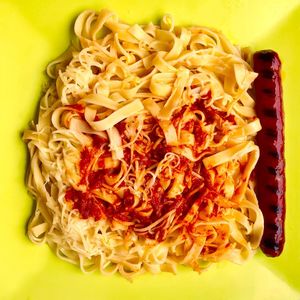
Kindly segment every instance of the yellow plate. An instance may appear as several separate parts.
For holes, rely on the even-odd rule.
[[[300,47],[300,11],[299,0],[255,0],[249,1],[231,0],[195,0],[151,0],[147,1],[129,0],[54,0],[50,1],[28,0],[0,0],[0,115],[1,150],[0,161],[1,170],[0,177],[0,259],[0,299],[29,299],[33,300],[62,299],[228,299],[274,299],[300,299],[300,183],[299,136],[298,131],[300,111],[300,85],[298,72]],[[275,259],[267,258],[260,253],[242,267],[226,262],[214,266],[208,271],[200,275],[186,268],[182,268],[177,276],[169,274],[140,276],[132,284],[119,276],[105,277],[97,273],[86,275],[82,274],[78,268],[58,259],[46,246],[35,246],[26,237],[26,224],[34,203],[24,187],[24,176],[26,165],[26,149],[20,138],[22,132],[34,115],[45,78],[43,74],[46,65],[66,48],[69,42],[72,23],[80,11],[89,8],[96,9],[107,8],[115,10],[125,22],[140,22],[158,21],[164,12],[173,14],[177,24],[188,25],[194,24],[212,26],[222,30],[233,42],[244,46],[249,45],[254,49],[272,48],[279,52],[283,65],[283,80],[286,126],[287,201],[286,246],[282,256]]]

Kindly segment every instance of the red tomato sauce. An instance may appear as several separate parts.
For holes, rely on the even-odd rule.
[[[168,198],[168,193],[172,185],[173,177],[169,187],[165,191],[157,178],[147,191],[148,201],[145,206],[145,200],[141,195],[139,200],[124,181],[119,186],[123,191],[123,196],[118,196],[106,180],[120,173],[122,161],[114,168],[105,168],[105,158],[112,156],[107,139],[92,134],[92,143],[82,148],[78,165],[79,172],[81,179],[79,183],[80,191],[72,187],[68,188],[65,195],[66,201],[71,204],[73,209],[78,210],[80,217],[86,219],[92,217],[95,221],[105,218],[122,222],[130,222],[129,230],[142,229],[152,224],[170,212],[175,210],[175,220],[182,221],[197,200],[200,204],[200,209],[205,209],[206,199],[215,195],[206,193],[203,201],[201,200],[205,192],[204,186],[214,188],[205,178],[205,169],[200,162],[192,162],[184,156],[180,156],[179,164],[172,167],[174,174],[184,174],[184,188],[182,194],[172,198]],[[146,169],[162,160],[168,152],[172,152],[172,147],[166,145],[163,132],[155,118],[148,118],[145,123],[149,129],[149,136],[152,147],[148,148],[149,141],[139,140],[137,146],[144,151],[131,150],[127,146],[123,150],[124,155],[123,160],[128,165],[138,162],[140,168]],[[211,108],[205,108],[203,98],[190,106],[185,106],[172,117],[172,123],[177,127],[186,109],[203,111],[206,117],[206,122],[213,122],[216,116],[233,122],[232,116],[228,116]],[[207,133],[203,131],[201,120],[191,120],[182,127],[195,135],[194,151],[206,142]],[[138,230],[137,234],[161,241],[166,238],[166,229],[164,225],[168,219],[164,219],[161,226],[157,226],[150,232],[144,233]],[[127,133],[127,126],[126,121],[121,121],[116,125],[124,145],[130,142]],[[99,191],[112,193],[115,200],[111,203],[99,198]],[[149,172],[145,177],[145,182],[149,183],[152,178]],[[200,174],[204,179],[196,178],[192,172]],[[210,94],[205,96],[204,100],[209,98]],[[198,192],[191,194],[197,188]],[[75,108],[79,111],[81,107]]]

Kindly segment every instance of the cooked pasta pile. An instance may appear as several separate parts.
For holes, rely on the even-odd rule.
[[[254,109],[255,102],[248,92],[256,75],[246,60],[248,52],[233,45],[218,31],[205,27],[177,27],[169,15],[164,16],[160,25],[129,25],[119,21],[118,17],[110,11],[102,10],[101,12],[85,11],[77,18],[74,28],[78,43],[49,65],[47,71],[51,81],[49,88],[41,100],[37,122],[24,132],[24,139],[28,144],[31,159],[27,184],[36,201],[36,208],[28,225],[28,235],[33,242],[39,244],[46,242],[60,258],[79,265],[83,272],[99,270],[104,274],[119,273],[129,279],[134,275],[145,272],[158,273],[162,271],[176,272],[177,265],[187,265],[200,272],[211,263],[226,259],[240,264],[251,257],[259,245],[263,230],[263,217],[257,203],[252,172],[259,157],[259,148],[254,142],[255,135],[261,128]]]

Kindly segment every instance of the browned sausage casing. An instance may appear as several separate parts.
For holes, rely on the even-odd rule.
[[[257,115],[261,121],[262,129],[257,136],[257,142],[260,148],[260,157],[256,168],[257,180],[257,194],[260,208],[264,216],[264,232],[260,246],[263,252],[268,256],[274,257],[280,255],[283,250],[285,239],[284,227],[285,217],[285,171],[284,148],[284,127],[281,78],[280,75],[281,63],[277,53],[271,50],[265,50],[254,53],[253,62],[254,71],[259,74],[254,83],[256,102],[256,109]]]

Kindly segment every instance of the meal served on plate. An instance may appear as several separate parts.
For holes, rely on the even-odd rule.
[[[263,206],[264,218],[256,196],[256,178],[254,170],[260,155],[260,149],[255,142],[255,136],[261,129],[260,117],[272,119],[263,133],[274,139],[282,133],[282,127],[276,131],[273,127],[278,109],[262,104],[257,117],[251,89],[256,78],[257,98],[263,99],[267,93],[270,101],[281,101],[279,68],[281,62],[272,51],[257,53],[253,60],[257,73],[252,70],[252,56],[249,50],[232,45],[221,32],[207,27],[176,27],[169,15],[164,16],[160,25],[129,25],[119,21],[118,17],[110,11],[102,10],[101,12],[85,11],[77,18],[74,29],[78,40],[66,52],[48,66],[47,73],[52,80],[48,89],[41,100],[37,122],[24,132],[24,139],[28,144],[31,159],[27,182],[29,190],[36,200],[36,208],[28,225],[28,235],[34,243],[48,243],[60,258],[79,265],[86,272],[98,269],[104,274],[119,273],[127,278],[139,273],[168,271],[175,272],[178,265],[190,266],[197,271],[205,269],[209,264],[223,260],[241,263],[252,257],[263,240],[267,255],[279,255],[283,247],[284,191],[279,198],[276,189],[284,189],[275,179],[279,176],[284,177],[284,163],[280,170],[274,165],[272,171],[263,160],[256,172],[269,180],[269,189],[273,190],[273,212],[278,216],[278,207],[282,205],[280,221],[273,223],[268,203]],[[280,148],[269,148],[275,164],[284,157],[276,157],[278,151],[283,154],[283,141]],[[264,219],[270,226],[268,236],[264,236]],[[268,92],[264,86],[264,80],[269,80]],[[265,178],[260,178],[257,185],[258,189]]]

